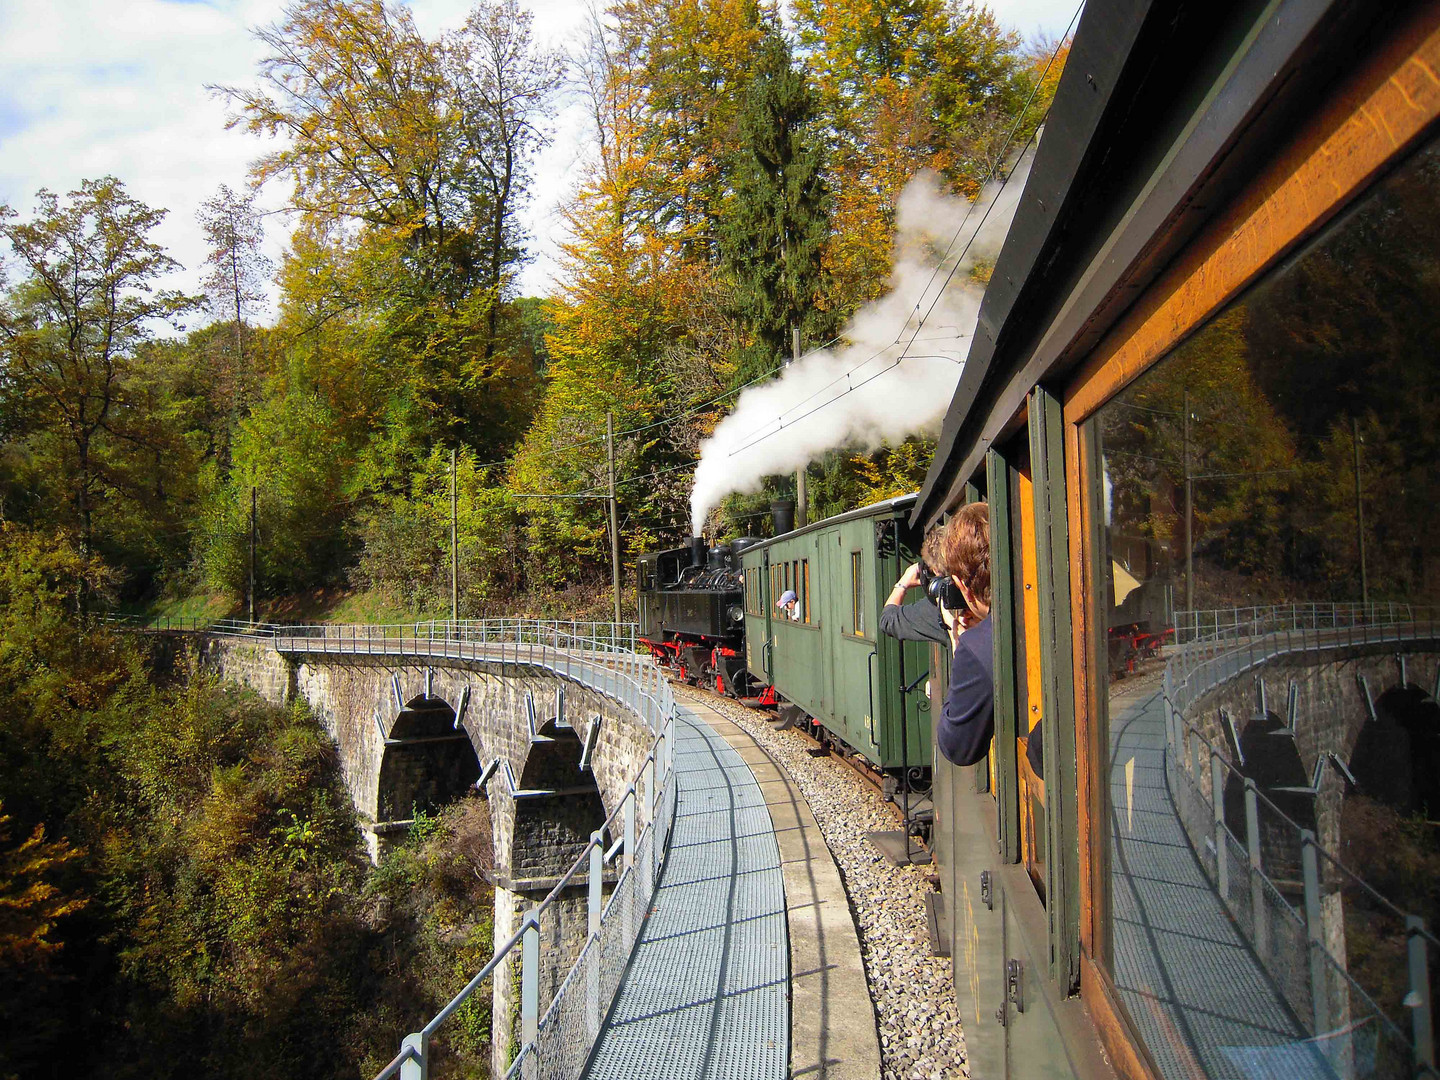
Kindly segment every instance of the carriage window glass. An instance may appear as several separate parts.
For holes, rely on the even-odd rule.
[[[1102,810],[1107,894],[1097,906],[1101,958],[1134,1031],[1164,1078],[1411,1076],[1414,1009],[1434,1009],[1438,954],[1430,938],[1407,934],[1406,917],[1440,927],[1434,870],[1440,846],[1440,718],[1436,621],[1440,606],[1440,152],[1433,140],[1365,193],[1339,218],[1103,407],[1085,430],[1093,557],[1093,662],[1106,771],[1092,786],[1109,797]]]
[[[803,616],[803,623],[811,624],[810,595],[810,580],[808,559],[800,561],[801,574],[802,596],[801,604]]]
[[[850,554],[850,569],[852,614],[851,631],[857,636],[863,636],[865,631],[864,624],[864,611],[862,597],[862,561],[861,552],[853,550]]]

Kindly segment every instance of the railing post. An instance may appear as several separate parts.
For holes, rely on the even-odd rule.
[[[588,930],[591,946],[591,959],[587,970],[586,1001],[587,1035],[592,1044],[598,1036],[600,1023],[600,1001],[601,993],[600,978],[602,962],[599,939],[603,906],[604,841],[602,832],[592,832],[589,860],[588,897]]]
[[[399,1073],[400,1080],[428,1080],[428,1066],[427,1057],[429,1037],[423,1032],[408,1034],[402,1042],[402,1050],[408,1048],[413,1050],[414,1054],[402,1063]]]
[[[1270,953],[1268,909],[1265,902],[1259,821],[1257,789],[1253,779],[1246,778],[1244,796],[1247,852],[1250,869],[1250,888],[1252,915],[1253,947],[1263,963],[1268,961]]]
[[[1228,907],[1229,903],[1228,870],[1228,843],[1224,812],[1224,764],[1219,754],[1212,750],[1210,762],[1211,766],[1211,794],[1217,867],[1216,872],[1217,891],[1223,903]]]
[[[1329,1004],[1327,985],[1328,981],[1325,966],[1319,871],[1315,834],[1309,830],[1301,831],[1303,881],[1313,1014],[1313,1034],[1318,1036],[1330,1031]]]
[[[636,813],[637,807],[636,790],[633,786],[626,792],[623,814],[623,867],[628,868],[632,866],[636,839]]]
[[[647,795],[649,807],[649,824],[651,835],[646,884],[648,890],[653,888],[659,866],[657,846],[658,832],[656,828],[659,786],[658,754],[659,749],[657,744],[655,751],[646,767],[647,775]]]
[[[635,939],[638,928],[636,924],[637,909],[642,898],[634,894],[638,892],[638,880],[633,879],[637,868],[633,866],[636,832],[636,788],[632,785],[627,792],[623,815],[623,837],[622,876],[627,869],[631,874],[632,879],[629,884],[632,894],[630,902],[623,903],[623,949],[628,950]]]
[[[521,1036],[522,1050],[533,1046],[538,1036],[539,1002],[539,955],[540,951],[539,920],[535,908],[525,912],[521,962]]]
[[[1417,1070],[1435,1067],[1435,1058],[1428,965],[1428,949],[1424,918],[1406,915],[1406,922],[1410,989],[1404,1003],[1411,1010],[1412,1022],[1414,1060]]]

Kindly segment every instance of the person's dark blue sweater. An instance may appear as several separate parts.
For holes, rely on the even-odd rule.
[[[948,694],[936,732],[938,746],[946,759],[957,765],[972,765],[984,759],[990,746],[994,724],[993,633],[989,616],[962,634],[953,655]]]

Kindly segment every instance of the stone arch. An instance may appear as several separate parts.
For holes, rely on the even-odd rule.
[[[1350,756],[1349,767],[1361,792],[1391,806],[1403,814],[1421,814],[1430,819],[1440,818],[1440,706],[1424,691],[1412,684],[1388,689],[1375,700],[1375,719],[1361,727]]]
[[[1309,788],[1313,779],[1306,769],[1293,732],[1277,714],[1268,711],[1253,718],[1239,734],[1239,751],[1243,762],[1237,773],[1229,773],[1224,786],[1224,812],[1227,825],[1235,836],[1244,837],[1247,829],[1244,804],[1244,777],[1253,780],[1258,790],[1299,827],[1314,832],[1317,828],[1316,795]],[[1299,881],[1301,877],[1301,848],[1298,834],[1288,825],[1262,810],[1259,818],[1262,868],[1275,880]]]
[[[532,738],[514,797],[514,817],[509,864],[514,880],[547,879],[563,875],[588,842],[592,832],[605,821],[606,811],[593,770],[580,768],[584,744],[579,732],[552,719],[542,725]]]
[[[377,819],[383,823],[413,819],[416,811],[429,812],[463,795],[480,777],[481,765],[467,732],[457,729],[455,709],[442,698],[423,693],[405,701],[386,732],[380,764],[377,797]]]

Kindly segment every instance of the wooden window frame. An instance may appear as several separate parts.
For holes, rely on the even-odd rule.
[[[1117,1074],[1127,1080],[1157,1080],[1147,1055],[1126,1022],[1097,952],[1105,929],[1095,925],[1105,874],[1104,768],[1106,748],[1099,745],[1097,663],[1105,662],[1090,607],[1098,586],[1095,560],[1096,508],[1092,495],[1093,451],[1085,453],[1083,426],[1099,409],[1334,218],[1431,133],[1440,114],[1440,11],[1422,10],[1354,70],[1249,185],[1187,248],[1096,346],[1065,388],[1062,425],[1069,527],[1069,563],[1076,571],[1071,582],[1071,648],[1073,665],[1079,818],[1080,990]]]

